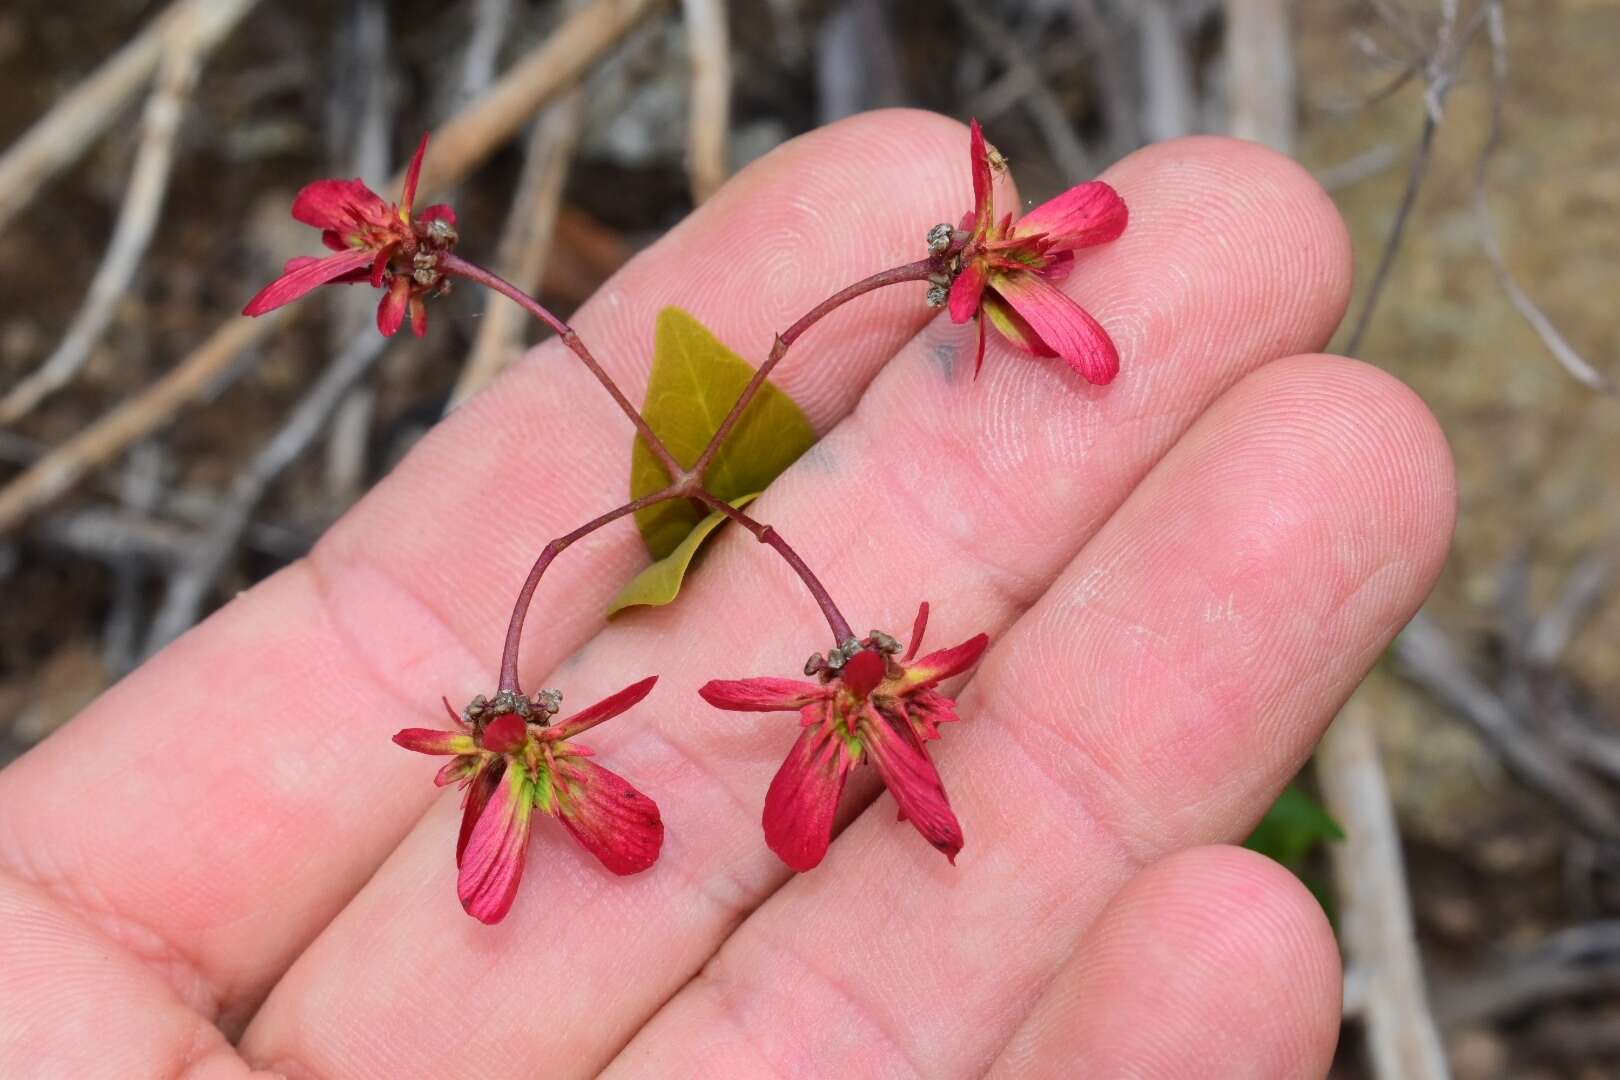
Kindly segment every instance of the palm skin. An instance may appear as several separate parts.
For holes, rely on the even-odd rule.
[[[606,874],[559,829],[536,827],[522,892],[506,921],[487,928],[461,913],[455,887],[456,800],[431,786],[434,764],[391,745],[395,729],[438,721],[439,699],[490,691],[510,597],[543,542],[623,498],[630,427],[563,349],[551,342],[443,424],[303,561],[236,599],[0,775],[0,1076],[235,1077],[260,1068],[292,1077],[711,1076],[1310,1076],[1325,1073],[1337,1033],[1340,973],[1331,931],[1306,891],[1273,865],[1233,847],[1304,760],[1328,720],[1432,585],[1449,540],[1455,494],[1445,441],[1420,401],[1392,379],[1356,362],[1316,355],[1343,313],[1351,277],[1346,234],[1328,198],[1297,165],[1250,144],[1196,138],[1145,149],[1108,172],[1133,214],[1123,238],[1082,258],[1065,285],[1110,329],[1124,358],[1121,377],[1104,389],[993,341],[980,379],[970,380],[974,330],[929,317],[918,285],[864,297],[811,330],[777,373],[825,438],[754,506],[800,550],[856,624],[902,633],[925,598],[936,643],[988,630],[993,641],[935,755],[968,840],[953,869],[863,783],[846,795],[845,827],[821,868],[793,878],[759,834],[762,795],[796,732],[792,717],[718,713],[695,694],[707,678],[794,673],[827,633],[792,573],[735,528],[722,536],[676,605],[606,623],[600,613],[645,556],[627,524],[571,548],[539,591],[522,660],[526,686],[555,686],[580,705],[655,671],[659,688],[592,745],[660,803],[668,834],[660,863],[628,880]],[[677,303],[756,361],[776,330],[849,281],[919,255],[926,229],[971,205],[963,126],[925,113],[864,115],[804,137],[757,163],[605,287],[574,323],[634,399],[645,378],[655,311]]]

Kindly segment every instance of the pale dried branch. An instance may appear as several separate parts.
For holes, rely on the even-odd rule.
[[[352,0],[350,20],[338,47],[338,67],[343,77],[336,80],[328,105],[335,163],[346,176],[381,177],[390,163],[389,135],[392,125],[388,71],[390,28],[386,0]],[[375,393],[369,386],[356,385],[337,408],[326,448],[325,488],[331,505],[345,506],[357,499],[364,486],[368,440],[375,407]],[[336,356],[357,336],[374,333],[376,296],[367,289],[332,290],[331,349]]]
[[[199,396],[249,348],[263,341],[291,316],[289,308],[256,319],[236,318],[225,323],[174,368],[154,384],[94,422],[57,447],[0,490],[0,534],[16,527],[25,517],[66,492],[89,471],[106,463],[134,442],[170,422],[180,409]]]
[[[462,59],[461,76],[451,108],[452,112],[462,108],[479,97],[494,80],[501,48],[506,42],[513,9],[513,0],[475,0],[473,7],[472,29]]]
[[[1352,186],[1387,170],[1394,165],[1399,155],[1395,147],[1387,143],[1380,143],[1341,163],[1317,170],[1314,174],[1318,182],[1331,194]]]
[[[535,290],[542,281],[556,226],[565,182],[583,119],[582,93],[576,89],[548,109],[531,132],[524,165],[495,261],[498,274],[526,289]],[[447,407],[454,408],[492,380],[520,352],[521,328],[529,316],[504,298],[491,293],[487,300],[476,339]]]
[[[144,653],[149,656],[194,624],[257,506],[273,481],[316,439],[347,392],[371,369],[389,340],[375,333],[358,336],[326,369],[270,440],[237,475],[205,536],[200,538],[184,568],[173,576],[147,638]]]
[[[1082,37],[1088,58],[1096,64],[1098,75],[1097,86],[1104,119],[1114,156],[1118,157],[1140,145],[1141,140],[1134,94],[1130,77],[1122,60],[1119,33],[1104,16],[1096,0],[1074,0],[1074,18]]]
[[[17,383],[0,401],[0,424],[13,424],[77,375],[105,333],[138,268],[157,225],[168,186],[175,147],[184,112],[192,94],[202,57],[190,40],[171,41],[145,109],[133,169],[108,249],[65,336],[41,367]]]
[[[478,101],[434,131],[434,152],[428,156],[419,188],[420,198],[426,199],[456,183],[509,139],[528,117],[571,83],[627,32],[660,6],[660,0],[597,0],[566,21]],[[87,427],[0,489],[0,534],[12,530],[29,514],[60,496],[91,470],[107,462],[135,441],[171,421],[177,412],[204,391],[218,375],[229,369],[243,351],[264,339],[288,317],[285,310],[254,319],[236,318],[228,321],[154,385]],[[404,179],[396,176],[393,186],[397,189]]]
[[[1442,1045],[1430,1011],[1421,960],[1417,948],[1397,826],[1372,727],[1371,707],[1361,695],[1353,695],[1324,737],[1316,752],[1316,769],[1326,808],[1343,829],[1345,840],[1330,846],[1339,903],[1339,935],[1349,969],[1356,972],[1356,998],[1364,1025],[1373,1075],[1390,1080],[1441,1080],[1448,1076]]]
[[[644,19],[663,6],[666,0],[596,0],[570,17],[496,83],[487,94],[432,132],[433,152],[428,155],[421,178],[421,190],[428,194],[440,192],[459,182],[471,169],[508,141],[536,111],[581,77],[596,61]],[[403,182],[403,174],[396,174],[392,185],[397,189]]]
[[[1143,0],[1134,8],[1141,46],[1141,75],[1143,82],[1143,128],[1150,142],[1182,136],[1194,130],[1196,113],[1194,85],[1187,49],[1176,13],[1166,0]]]
[[[1060,171],[1070,183],[1092,175],[1090,157],[1072,126],[1067,110],[1046,81],[1017,38],[996,19],[988,15],[972,0],[953,0],[953,6],[970,31],[1016,82],[1019,99],[1040,132],[1049,152]]]
[[[1295,140],[1295,71],[1290,33],[1290,0],[1225,0],[1225,33],[1231,134],[1263,143],[1286,154],[1292,154]]]
[[[732,72],[725,0],[682,0],[691,70],[687,165],[694,204],[700,204],[714,194],[729,176],[729,135],[732,80]]]
[[[1595,995],[1610,995],[1620,992],[1620,921],[1610,920],[1574,926],[1549,936],[1537,945],[1502,959],[1486,971],[1474,972],[1439,987],[1436,996],[1442,1018],[1449,1027],[1516,1016],[1553,1001]]]
[[[1507,266],[1489,208],[1488,195],[1489,168],[1503,138],[1506,83],[1506,40],[1504,18],[1500,0],[1487,0],[1485,8],[1487,32],[1492,54],[1491,115],[1489,136],[1476,164],[1473,195],[1473,211],[1481,243],[1504,291],[1514,306],[1535,331],[1548,349],[1571,376],[1592,389],[1612,393],[1616,385],[1575,349],[1522,286]]]
[[[51,177],[75,161],[95,138],[108,128],[154,71],[175,41],[188,41],[195,52],[202,55],[235,26],[257,0],[176,0],[148,24],[141,32],[59,102],[0,157],[0,229],[4,228]]]
[[[1530,729],[1501,698],[1469,671],[1442,631],[1421,611],[1396,639],[1396,654],[1404,671],[1467,722],[1483,737],[1513,774],[1559,809],[1575,826],[1595,838],[1620,842],[1620,811],[1609,791],[1576,767]]]
[[[1425,115],[1404,191],[1371,282],[1344,349],[1345,355],[1357,355],[1388,281],[1429,166],[1438,129],[1443,119],[1443,108],[1469,44],[1484,22],[1484,8],[1479,9],[1464,28],[1456,27],[1456,7],[1447,5],[1435,44],[1424,50],[1420,64],[1425,80]],[[1403,10],[1386,4],[1375,3],[1383,17],[1405,37],[1412,32],[1403,15]]]

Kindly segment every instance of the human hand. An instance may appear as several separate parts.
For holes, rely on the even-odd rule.
[[[228,1077],[262,1067],[294,1077],[580,1075],[1321,1075],[1335,1046],[1341,977],[1332,932],[1304,888],[1275,865],[1233,847],[1306,757],[1325,724],[1429,589],[1447,549],[1454,501],[1449,456],[1433,419],[1409,391],[1371,367],[1317,355],[1345,308],[1350,278],[1347,238],[1329,200],[1298,166],[1249,144],[1195,138],[1142,150],[1106,175],[1132,207],[1125,236],[1082,257],[1065,285],[1109,328],[1124,358],[1120,378],[1100,388],[993,339],[981,378],[969,381],[975,331],[934,318],[910,289],[872,294],[818,324],[775,374],[825,437],[750,510],[792,538],[862,629],[907,627],[919,599],[931,600],[936,643],[988,630],[992,649],[958,695],[963,718],[933,750],[967,840],[954,869],[910,831],[862,773],[845,799],[847,826],[818,870],[795,877],[766,849],[757,827],[764,790],[797,731],[791,716],[718,713],[695,694],[705,680],[795,670],[826,633],[797,580],[735,527],[720,537],[676,604],[603,624],[608,599],[646,556],[629,525],[582,541],[538,595],[522,662],[527,678],[585,704],[648,672],[662,675],[652,697],[593,738],[604,758],[659,802],[668,836],[658,865],[634,878],[614,878],[556,828],[535,828],[524,886],[504,923],[474,923],[455,900],[456,800],[429,784],[434,765],[388,741],[399,727],[439,723],[441,692],[457,700],[489,687],[511,594],[544,541],[618,500],[627,477],[630,427],[555,341],[448,419],[306,559],[238,598],[0,775],[0,1076]],[[574,322],[633,398],[646,374],[655,311],[678,303],[756,362],[775,331],[842,285],[919,249],[925,229],[971,205],[961,124],[894,111],[855,119],[804,137],[755,165],[612,281]]]

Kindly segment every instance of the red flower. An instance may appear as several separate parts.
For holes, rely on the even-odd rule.
[[[980,316],[976,373],[984,358],[985,317],[1011,342],[1035,356],[1060,356],[1089,383],[1106,384],[1119,372],[1119,357],[1113,342],[1095,319],[1053,284],[1070,272],[1076,250],[1113,241],[1125,230],[1128,218],[1127,206],[1114,189],[1099,180],[1078,185],[1013,221],[1011,213],[996,221],[993,204],[992,161],[1004,168],[1001,157],[987,147],[977,120],[970,127],[975,210],[963,219],[960,231],[969,234],[959,256],[948,296],[950,318],[958,324]],[[950,241],[947,226],[936,229],[941,251]]]
[[[263,289],[243,308],[244,315],[257,316],[295,300],[323,284],[368,282],[386,290],[377,310],[378,329],[389,337],[399,329],[409,309],[413,331],[420,337],[426,332],[425,295],[446,292],[450,281],[437,269],[437,253],[451,249],[457,241],[455,212],[446,204],[431,205],[413,219],[412,206],[428,139],[424,134],[408,168],[400,205],[389,204],[358,179],[323,179],[305,186],[294,200],[292,214],[297,220],[322,230],[322,241],[337,254],[321,258],[302,256],[289,260],[282,275]]]
[[[501,692],[491,702],[478,697],[461,717],[445,702],[455,726],[453,730],[414,728],[398,731],[393,740],[405,748],[427,754],[454,755],[434,780],[440,787],[459,780],[467,790],[456,853],[459,897],[467,912],[486,924],[500,921],[510,910],[523,873],[531,813],[535,807],[559,819],[578,842],[615,874],[628,875],[647,869],[658,859],[664,829],[655,803],[620,777],[589,760],[593,752],[566,740],[630,708],[647,695],[656,682],[656,675],[633,684],[562,723],[550,724],[562,700],[555,691],[542,691],[529,700],[514,692]]]
[[[989,642],[985,634],[913,661],[926,627],[928,604],[920,606],[908,653],[898,662],[899,642],[877,631],[863,641],[849,640],[828,659],[812,656],[805,673],[821,675],[821,683],[769,677],[710,681],[699,690],[705,700],[718,708],[740,711],[800,711],[803,732],[775,777],[766,796],[763,823],[768,845],[794,870],[806,871],[821,863],[829,846],[835,811],[849,771],[870,759],[899,805],[901,820],[909,819],[921,834],[952,861],[963,846],[963,835],[924,743],[939,737],[938,725],[957,719],[953,700],[933,689],[941,681],[972,667]]]

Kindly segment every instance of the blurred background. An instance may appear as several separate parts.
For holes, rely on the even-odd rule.
[[[536,340],[535,329],[468,289],[435,304],[432,335],[384,342],[370,328],[375,295],[336,296],[257,322],[233,318],[245,297],[309,241],[286,211],[298,186],[320,175],[362,175],[385,194],[421,130],[441,131],[426,183],[449,182],[465,236],[564,315],[744,163],[800,132],[863,109],[904,103],[982,120],[1036,202],[1150,141],[1192,132],[1233,132],[1292,152],[1322,180],[1350,224],[1358,259],[1358,291],[1335,344],[1412,384],[1441,419],[1457,457],[1462,502],[1455,551],[1436,595],[1361,691],[1253,843],[1304,875],[1335,917],[1347,960],[1346,1023],[1336,1076],[1603,1077],[1620,1075],[1620,546],[1620,410],[1609,381],[1619,377],[1620,0],[397,0],[11,0],[0,22],[0,608],[0,765],[47,735],[105,687],[238,590],[296,558],[449,407]]]

